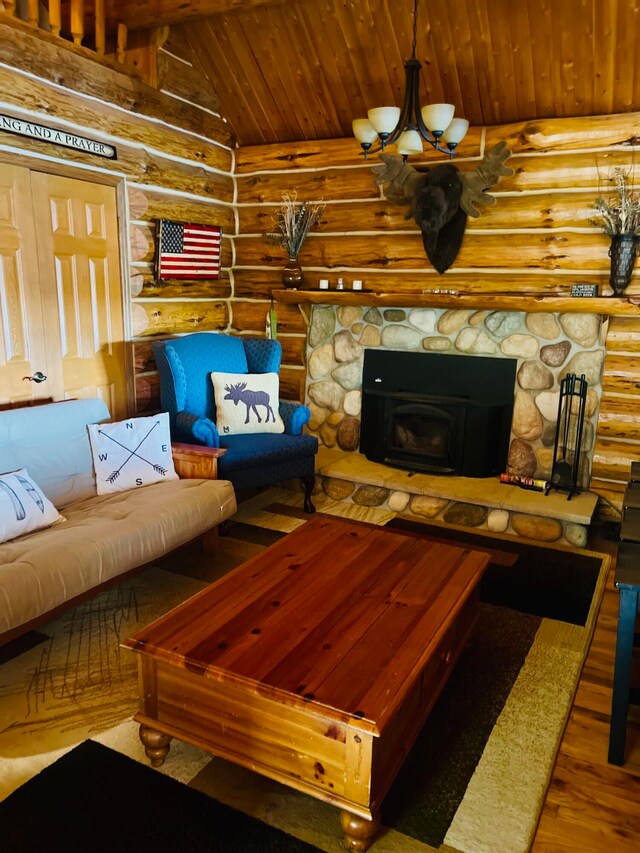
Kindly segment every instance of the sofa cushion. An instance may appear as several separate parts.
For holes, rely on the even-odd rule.
[[[311,435],[293,436],[286,434],[261,434],[253,435],[220,436],[220,446],[226,448],[227,452],[219,461],[218,466],[221,476],[227,476],[226,472],[248,468],[257,468],[263,466],[283,465],[293,459],[312,457],[317,452],[318,442],[317,438]]]
[[[0,544],[33,531],[48,527],[62,518],[55,507],[46,497],[30,477],[25,468],[0,475]]]
[[[152,485],[132,491],[95,497],[67,505],[65,509],[65,522],[0,545],[0,634],[38,617],[68,600],[106,581],[155,559],[199,535],[232,515],[237,507],[231,483],[223,480],[184,479]]]
[[[83,399],[17,409],[0,412],[0,471],[11,471],[24,466],[46,496],[59,509],[71,502],[83,499],[96,494],[95,478],[86,424],[109,420],[109,412],[105,403],[99,399]]]
[[[168,413],[164,412],[153,416],[133,418],[109,424],[92,424],[88,426],[96,478],[97,493],[101,495],[133,489],[159,482],[164,482],[177,479],[172,456]]]

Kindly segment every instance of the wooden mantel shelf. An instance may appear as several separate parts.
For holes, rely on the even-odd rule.
[[[618,316],[640,316],[640,296],[626,298],[606,297],[589,297],[514,295],[502,293],[468,293],[450,294],[429,292],[399,293],[364,291],[352,291],[302,290],[273,290],[273,298],[282,303],[295,304],[325,304],[394,307],[441,307],[451,309],[483,309],[509,311],[538,312],[587,313]]]

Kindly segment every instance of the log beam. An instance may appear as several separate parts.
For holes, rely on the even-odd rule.
[[[453,309],[486,309],[494,311],[550,312],[555,313],[566,312],[640,317],[640,299],[587,297],[581,298],[542,296],[519,296],[494,293],[461,294],[455,295],[436,293],[383,293],[320,291],[274,290],[273,295],[280,305],[317,304],[330,304],[393,307],[414,307],[423,306]]]
[[[136,115],[105,105],[90,104],[84,96],[68,92],[61,98],[53,86],[43,81],[0,67],[0,86],[3,101],[18,108],[46,114],[55,120],[61,119],[77,128],[78,133],[85,136],[92,135],[87,132],[88,110],[91,109],[90,118],[91,128],[144,147],[185,159],[226,172],[231,172],[231,152],[221,146],[209,144],[188,134],[148,121],[140,114]],[[234,217],[226,215],[225,224],[231,225]],[[10,113],[11,109],[5,108],[4,112]],[[132,211],[132,218],[139,218]]]
[[[223,14],[227,12],[243,10],[264,6],[275,6],[292,0],[192,0],[188,4],[181,0],[138,0],[134,3],[129,0],[105,0],[106,19],[114,32],[117,21],[124,21],[130,30],[140,30],[156,25],[170,25]],[[87,2],[88,24],[92,16],[92,2]]]
[[[33,29],[20,20],[5,18],[0,23],[0,60],[7,65],[81,94],[87,95],[135,114],[158,119],[169,125],[191,131],[228,146],[232,144],[229,128],[220,118],[190,105],[164,95],[141,81],[135,73],[124,66],[117,69],[105,58],[99,60],[96,53],[68,42],[62,42],[49,33]]]

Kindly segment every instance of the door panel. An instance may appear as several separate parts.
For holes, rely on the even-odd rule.
[[[116,420],[127,416],[124,339],[118,241],[116,194],[114,188],[41,173],[32,173],[35,219],[38,236],[38,253],[41,276],[55,284],[44,296],[46,317],[58,320],[47,324],[45,335],[48,350],[58,349],[60,356],[57,379],[65,397],[102,397]]]
[[[43,320],[33,218],[29,170],[0,164],[0,402],[6,403],[53,396],[54,392],[51,379],[38,383],[25,379],[39,371],[48,376],[48,366],[45,354]]]

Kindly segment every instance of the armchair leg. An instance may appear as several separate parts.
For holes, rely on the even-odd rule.
[[[304,488],[304,512],[311,514],[316,511],[311,499],[315,482],[315,476],[312,476],[300,478]]]

